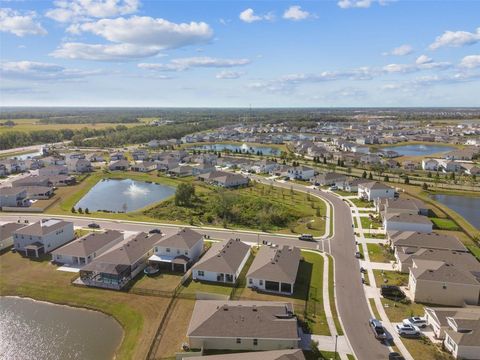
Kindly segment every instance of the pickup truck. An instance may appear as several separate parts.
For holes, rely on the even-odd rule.
[[[379,320],[372,318],[369,321],[370,326],[372,329],[376,338],[380,340],[385,340],[387,339],[387,335],[384,328],[382,324]]]

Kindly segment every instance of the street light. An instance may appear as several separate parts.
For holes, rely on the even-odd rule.
[[[338,334],[336,334],[335,337],[335,353],[334,351],[335,355],[335,360],[337,359],[337,346]]]

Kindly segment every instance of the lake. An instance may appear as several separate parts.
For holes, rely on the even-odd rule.
[[[34,157],[43,155],[42,151],[35,151],[37,152],[32,152],[26,153],[19,155],[17,155],[9,157],[9,159],[13,159],[26,160]]]
[[[256,146],[252,146],[245,144],[240,145],[230,144],[208,144],[204,145],[198,146],[191,148],[197,150],[218,151],[229,150],[233,152],[238,151],[236,152],[256,154],[257,152],[261,152],[264,155],[278,155],[282,152],[279,149],[271,147]]]
[[[443,152],[447,152],[455,149],[455,147],[449,146],[437,145],[433,145],[416,144],[412,145],[402,145],[387,147],[382,148],[383,151],[395,151],[403,156],[428,156],[437,153]]]
[[[459,214],[463,217],[474,226],[478,229],[480,229],[480,197],[439,194],[435,194],[430,197],[453,210]]]
[[[80,207],[83,209],[87,208],[91,211],[107,210],[113,212],[129,212],[134,211],[159,201],[161,201],[171,196],[175,193],[175,188],[159,184],[136,181],[129,179],[118,180],[114,179],[104,179],[96,184],[75,206],[76,210]]]
[[[8,297],[0,297],[0,360],[31,360],[96,359],[100,360],[112,359],[116,350],[120,344],[123,336],[123,330],[119,323],[111,317],[99,312],[92,311],[47,303],[24,298]]]

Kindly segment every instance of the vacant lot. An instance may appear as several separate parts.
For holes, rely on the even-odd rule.
[[[390,285],[403,286],[408,285],[408,276],[410,275],[394,271],[377,270],[373,270],[377,287],[379,287],[384,284]]]
[[[77,130],[85,128],[94,129],[104,129],[109,127],[113,128],[118,125],[123,125],[127,127],[131,127],[140,125],[144,125],[141,122],[137,123],[127,123],[123,124],[117,123],[76,124],[43,124],[38,121],[38,119],[16,119],[12,120],[17,124],[14,126],[0,126],[0,134],[10,132],[16,131],[25,132],[31,132],[45,130],[59,130],[64,129]]]
[[[117,319],[124,329],[124,336],[123,341],[117,353],[117,359],[136,359],[145,357],[161,318],[165,310],[168,299],[159,297],[142,296],[121,292],[74,286],[69,282],[73,279],[72,273],[57,271],[57,267],[50,264],[49,260],[41,261],[33,261],[22,257],[17,253],[6,252],[0,255],[0,293],[4,296],[10,295],[26,297],[55,303],[81,307],[101,311],[112,316]]]
[[[393,260],[394,260],[394,257],[389,248],[381,245],[375,244],[369,244],[371,243],[367,244],[367,245],[370,261],[375,262],[381,262],[388,263]]]

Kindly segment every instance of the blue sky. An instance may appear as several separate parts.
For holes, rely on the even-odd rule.
[[[188,1],[86,0],[31,1],[0,0],[0,106],[99,106],[248,107],[409,106],[480,106],[480,1],[337,0],[333,1]]]

